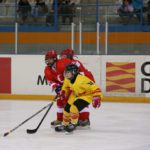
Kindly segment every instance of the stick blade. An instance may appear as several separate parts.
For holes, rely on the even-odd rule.
[[[28,134],[32,134],[36,133],[37,129],[27,129],[26,131]]]
[[[8,135],[9,133],[10,132],[5,132],[7,133],[4,133],[3,137],[4,135],[4,137]]]

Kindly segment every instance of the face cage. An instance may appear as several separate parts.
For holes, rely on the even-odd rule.
[[[73,73],[72,74],[72,77],[71,77],[67,79],[71,80],[79,73],[77,72],[73,70],[74,71],[69,70],[68,71],[64,71],[64,77],[66,77],[66,73],[69,72]]]
[[[55,63],[57,59],[55,58],[53,58],[53,62],[51,63],[47,60],[50,58],[46,58],[48,59],[45,59],[45,64],[48,66],[52,67]],[[52,58],[52,57],[51,56],[51,58]]]

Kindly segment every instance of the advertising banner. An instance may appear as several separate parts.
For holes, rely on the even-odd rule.
[[[150,58],[149,56],[103,56],[102,59],[102,67],[104,68],[103,71],[101,69],[102,78],[101,82],[103,90],[106,96],[123,96],[127,97],[131,96],[138,97],[149,97],[150,95],[150,60],[149,62]]]
[[[11,58],[9,57],[0,57],[0,93],[5,94],[10,94],[11,92]]]

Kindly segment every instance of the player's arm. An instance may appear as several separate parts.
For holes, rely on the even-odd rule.
[[[83,65],[80,61],[76,60],[74,63],[78,66],[79,72],[87,77],[94,82],[95,82],[93,74],[83,66]]]
[[[59,89],[60,92],[61,88],[60,90],[61,86],[60,82],[57,82],[57,80],[53,80],[50,73],[46,68],[44,71],[45,78],[47,79],[47,80],[49,84],[52,89],[53,92],[54,90],[57,94]]]
[[[67,95],[70,89],[69,84],[70,81],[66,78],[65,77],[64,82],[62,87],[62,91],[64,91],[66,95]]]
[[[69,81],[66,77],[64,80],[63,86],[62,84],[61,90],[58,95],[61,100],[66,101],[67,100],[70,93]]]
[[[92,93],[93,99],[92,103],[94,108],[99,108],[101,104],[101,101],[103,97],[103,95],[101,91],[100,87],[99,87],[93,82],[89,80],[88,85],[89,83],[89,88]]]

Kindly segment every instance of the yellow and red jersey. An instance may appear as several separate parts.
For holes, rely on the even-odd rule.
[[[71,81],[65,78],[62,88],[65,92],[66,93],[68,93],[70,89],[72,92],[73,97],[72,95],[69,99],[68,102],[69,104],[70,102],[70,104],[74,102],[76,98],[77,99],[83,99],[88,102],[91,103],[92,101],[92,97],[94,96],[98,96],[102,97],[102,93],[99,87],[91,80],[87,77],[83,75],[78,74],[74,83],[71,83]]]

